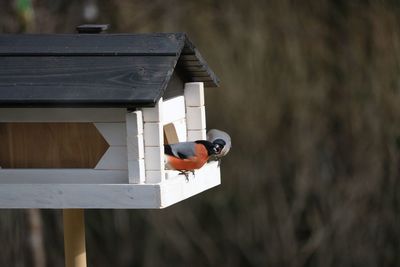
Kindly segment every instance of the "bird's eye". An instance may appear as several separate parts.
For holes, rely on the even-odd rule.
[[[215,150],[218,155],[221,151],[223,147],[218,144],[215,144]]]
[[[220,139],[215,139],[213,143],[216,149],[216,153],[219,154],[220,154],[222,150],[226,144],[226,142],[224,140]]]

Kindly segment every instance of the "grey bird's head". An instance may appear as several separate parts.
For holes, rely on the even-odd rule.
[[[212,129],[207,132],[207,140],[214,144],[216,151],[215,158],[219,159],[224,156],[228,153],[231,147],[231,139],[229,135],[225,132],[220,130],[214,129]]]

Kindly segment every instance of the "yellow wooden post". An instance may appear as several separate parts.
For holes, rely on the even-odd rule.
[[[83,209],[64,209],[63,212],[64,234],[65,265],[67,267],[87,267],[86,259],[85,236],[84,211]]]

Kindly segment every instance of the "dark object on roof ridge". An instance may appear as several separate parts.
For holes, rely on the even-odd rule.
[[[80,33],[87,33],[94,34],[103,33],[109,29],[109,24],[83,24],[85,25],[80,25],[76,27],[77,32]]]
[[[153,106],[164,93],[174,72],[178,71],[184,82],[204,82],[205,86],[212,87],[218,86],[218,79],[202,57],[197,49],[190,41],[185,33],[154,33],[150,34],[0,34],[0,82],[0,107],[13,106],[17,107],[30,106],[39,107],[62,106],[72,106],[93,107],[97,106],[112,107],[126,107]]]

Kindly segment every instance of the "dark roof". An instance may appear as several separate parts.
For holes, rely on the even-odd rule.
[[[59,34],[35,35],[23,34],[18,35],[0,34],[0,107],[14,106],[87,106],[123,107],[152,106],[164,93],[174,71],[178,71],[185,82],[204,82],[205,86],[212,87],[218,86],[218,79],[208,66],[195,47],[184,33],[160,33],[156,34]]]

